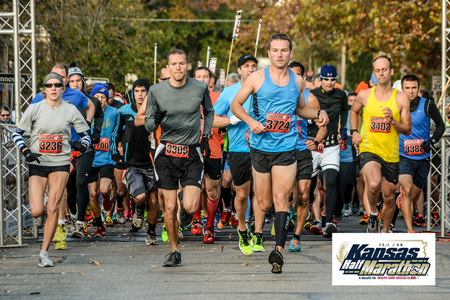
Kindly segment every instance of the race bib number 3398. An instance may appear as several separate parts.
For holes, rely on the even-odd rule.
[[[60,153],[62,152],[63,144],[63,136],[61,135],[48,135],[43,134],[39,135],[39,152],[44,153]]]
[[[290,131],[291,121],[291,115],[287,114],[267,113],[266,124],[266,129],[268,132],[287,133]]]

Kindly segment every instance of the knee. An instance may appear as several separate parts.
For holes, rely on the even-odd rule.
[[[373,180],[368,182],[367,183],[367,188],[370,193],[374,194],[379,192],[380,190],[381,183]]]
[[[88,179],[87,174],[79,174],[81,175],[77,176],[77,183],[76,181],[77,188],[83,188],[88,186]]]
[[[39,208],[33,208],[32,206],[31,211],[31,215],[33,218],[37,218],[41,216],[45,213],[43,207],[38,209]]]
[[[302,192],[304,193],[299,194],[299,207],[303,207],[303,208],[308,206],[309,204],[309,193],[305,192]]]
[[[56,214],[58,211],[58,204],[56,203],[48,203],[47,206],[47,214],[49,215]]]
[[[100,190],[101,195],[102,193],[102,197],[109,197],[111,193],[110,189],[107,187],[101,187]]]
[[[176,202],[172,203],[165,203],[165,216],[169,215],[173,217],[176,216],[177,210],[177,206]]]
[[[265,204],[261,203],[256,204],[258,205],[261,211],[265,213],[267,211],[271,208],[272,205],[269,205],[265,203],[263,203]]]
[[[196,203],[183,203],[183,207],[188,213],[193,214],[196,212],[199,204],[197,206]]]
[[[218,189],[217,189],[214,187],[215,188],[207,189],[207,195],[211,200],[215,200],[219,198],[219,193]]]
[[[143,203],[144,201],[145,203],[146,198],[146,194],[144,193],[140,194],[138,196],[134,197],[134,200],[137,205],[142,205]]]

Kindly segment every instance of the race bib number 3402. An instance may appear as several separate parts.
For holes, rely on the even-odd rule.
[[[62,152],[63,144],[63,136],[61,135],[48,135],[43,134],[39,135],[39,152],[44,153],[60,153]]]
[[[175,157],[180,157],[184,158],[188,157],[189,153],[189,147],[185,145],[182,145],[167,143],[165,147],[165,155]]]
[[[266,129],[268,132],[287,133],[290,131],[291,121],[291,115],[287,114],[267,113],[266,125]]]
[[[391,125],[387,120],[387,118],[379,117],[371,117],[370,130],[371,132],[390,133],[391,129]]]

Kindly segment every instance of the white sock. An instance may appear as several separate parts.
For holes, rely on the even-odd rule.
[[[78,221],[75,223],[80,224],[84,225],[84,222],[82,221],[77,220]]]
[[[73,219],[77,219],[78,214],[76,213],[74,214],[70,213],[70,215]]]
[[[65,223],[65,219],[63,220],[58,220],[58,225],[63,225],[64,227]]]

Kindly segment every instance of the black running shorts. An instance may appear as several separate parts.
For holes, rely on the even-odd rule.
[[[251,156],[251,162],[253,167],[257,172],[262,173],[270,173],[272,166],[288,166],[293,164],[297,162],[295,149],[290,151],[282,152],[266,152],[251,148],[250,154]]]
[[[297,150],[296,151],[297,167],[297,171],[296,175],[297,181],[302,180],[311,180],[311,178],[313,171],[312,155],[310,150],[306,149],[301,151]]]
[[[218,180],[221,178],[222,170],[222,160],[221,158],[217,159],[213,159],[209,158],[205,159],[204,166],[204,170],[207,175],[213,180]]]
[[[398,183],[399,169],[399,164],[397,161],[396,163],[388,162],[384,161],[381,157],[373,153],[369,152],[364,152],[359,155],[361,163],[361,168],[363,169],[365,165],[369,162],[374,161],[380,165],[381,167],[381,173],[383,178],[384,176],[386,180],[391,183],[396,184]]]
[[[427,181],[428,174],[430,169],[430,159],[417,160],[413,160],[402,156],[400,156],[400,163],[399,161],[400,169],[400,175],[405,175],[405,174],[413,176],[413,181],[414,185],[420,189],[423,189]]]
[[[114,165],[110,164],[107,164],[100,167],[92,167],[91,171],[88,176],[88,183],[96,182],[99,178],[99,174],[100,175],[100,179],[103,178],[107,178],[113,180],[114,180]]]
[[[70,171],[70,165],[58,166],[43,166],[31,164],[29,164],[29,177],[33,176],[37,176],[41,177],[48,178],[49,175],[54,172],[65,172],[69,173]]]
[[[115,166],[113,167],[116,169],[121,170],[125,170],[126,168],[125,163],[123,162],[116,162]]]
[[[249,152],[228,152],[228,161],[230,168],[232,178],[235,186],[241,186],[247,182],[252,180],[252,168],[250,154]]]

